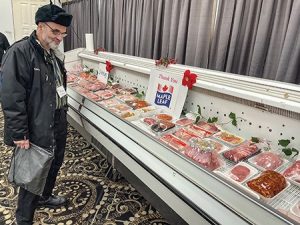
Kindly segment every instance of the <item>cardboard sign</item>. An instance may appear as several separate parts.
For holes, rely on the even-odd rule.
[[[182,85],[182,79],[183,75],[178,75],[167,72],[157,70],[153,69],[150,74],[150,78],[148,88],[146,95],[146,101],[162,109],[166,112],[172,115],[176,118],[179,118],[180,116],[186,99],[188,88]]]
[[[109,74],[106,70],[106,65],[102,63],[99,63],[99,68],[97,78],[98,80],[105,84],[107,84]]]

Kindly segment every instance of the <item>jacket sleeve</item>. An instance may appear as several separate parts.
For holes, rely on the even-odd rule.
[[[24,140],[24,137],[29,138],[28,122],[27,109],[27,91],[30,84],[30,65],[25,56],[23,52],[18,48],[11,48],[5,55],[3,60],[3,64],[1,69],[2,77],[2,107],[4,115],[5,122],[7,128],[10,132],[12,140],[16,141],[19,140]]]

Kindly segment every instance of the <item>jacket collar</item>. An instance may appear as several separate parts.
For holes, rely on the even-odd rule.
[[[29,39],[33,45],[37,50],[40,55],[44,58],[45,58],[45,56],[46,52],[44,48],[42,48],[42,47],[37,39],[36,32],[37,31],[33,31],[29,38]],[[63,53],[57,49],[55,50],[51,50],[51,52],[53,52],[55,56],[63,62],[64,61],[64,57],[65,57]]]
[[[44,58],[45,56],[45,51],[42,47],[37,41],[36,31],[33,31],[29,38],[30,41],[33,45],[39,54]]]

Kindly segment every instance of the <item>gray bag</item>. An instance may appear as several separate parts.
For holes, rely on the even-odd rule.
[[[9,169],[8,178],[9,182],[13,183],[16,185],[21,187],[34,194],[38,195],[42,195],[47,178],[49,170],[51,166],[54,157],[54,153],[52,151],[44,149],[34,144],[30,143],[30,148],[26,150],[18,147],[17,146],[14,150],[13,156],[11,160],[11,164]]]

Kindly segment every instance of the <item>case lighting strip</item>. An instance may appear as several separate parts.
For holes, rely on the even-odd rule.
[[[167,69],[170,73],[177,74],[183,74],[186,69],[189,69],[200,76],[197,80],[196,87],[202,88],[238,97],[268,105],[295,112],[300,114],[300,86],[298,85],[250,77],[217,71],[182,65],[169,65]],[[150,75],[151,69],[157,69],[162,71],[167,70],[164,68],[155,66],[155,60],[114,53],[100,52],[98,56],[90,52],[83,51],[79,53],[79,57],[104,63],[107,59],[115,66]]]

